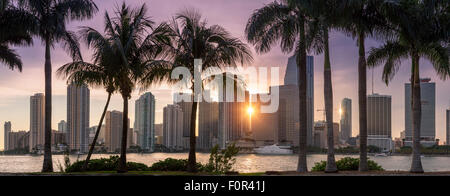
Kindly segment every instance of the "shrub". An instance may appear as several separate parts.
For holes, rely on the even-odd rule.
[[[335,162],[339,171],[357,171],[359,168],[359,159],[356,158],[346,157],[342,159]],[[374,161],[370,160],[368,160],[368,166],[370,171],[384,171],[384,169]],[[320,161],[322,162],[315,163],[314,167],[312,169],[313,172],[325,171],[326,165],[326,161]]]
[[[232,168],[236,161],[235,155],[236,156],[239,152],[239,148],[234,145],[236,144],[231,144],[233,145],[229,145],[226,149],[222,150],[220,150],[218,145],[215,146],[211,151],[209,162],[208,164],[203,167],[204,171],[219,174],[224,174],[230,172]]]
[[[118,156],[111,156],[110,158],[92,159],[88,164],[86,171],[113,171],[117,170],[119,162],[120,157]],[[127,167],[129,171],[147,171],[150,169],[144,164],[132,162],[127,162]],[[84,160],[82,161],[78,161],[72,164],[68,167],[66,167],[65,172],[69,173],[78,172],[82,172],[82,168],[85,161]]]
[[[168,158],[166,159],[155,163],[148,169],[151,171],[187,171],[188,165],[188,160],[186,159],[178,159]],[[197,163],[197,169],[198,171],[202,171],[204,166],[200,163]]]
[[[185,171],[187,168],[187,163],[188,161],[184,159],[176,159],[168,158],[164,160],[154,163],[150,168],[151,171]]]

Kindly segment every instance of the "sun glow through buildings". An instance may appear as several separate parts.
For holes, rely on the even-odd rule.
[[[249,106],[251,107],[248,107],[247,112],[250,116],[254,113],[254,111],[253,107]]]

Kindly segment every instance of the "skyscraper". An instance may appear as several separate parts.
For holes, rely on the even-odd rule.
[[[299,101],[298,97],[299,95],[298,90],[298,86],[294,85],[284,85],[279,87],[279,100],[278,117],[278,132],[279,142],[290,144],[294,146],[299,146],[299,130],[300,126],[299,121]],[[308,135],[312,137],[312,132],[311,135],[308,131]]]
[[[144,151],[153,152],[155,144],[155,98],[152,93],[148,92],[141,96],[135,103],[135,116],[134,131],[138,132],[137,139],[137,143]]]
[[[435,138],[436,134],[435,121],[435,106],[436,100],[435,83],[430,82],[432,79],[426,78],[421,80],[421,85],[420,83],[421,91],[421,105],[422,113],[420,133],[421,140],[421,144],[425,146],[432,146],[436,144]],[[405,86],[405,127],[406,135],[405,146],[412,146],[413,126],[412,121],[411,88],[411,84],[407,83]]]
[[[23,131],[20,131],[16,132],[10,132],[9,135],[9,143],[8,150],[23,149],[27,148],[29,144],[29,132]]]
[[[341,132],[341,140],[346,141],[352,136],[352,100],[348,98],[344,98],[341,103],[340,114],[341,118],[340,122]]]
[[[58,132],[65,133],[67,133],[67,125],[66,121],[62,120],[58,123]]]
[[[89,142],[89,131],[90,101],[90,90],[85,86],[79,86],[72,84],[67,87],[67,138],[69,149],[72,151],[78,151],[84,153],[88,152]]]
[[[246,118],[249,118],[250,122],[250,129],[252,138],[255,142],[256,146],[272,145],[277,143],[281,143],[278,138],[278,127],[279,129],[278,120],[278,113],[265,113],[261,112],[261,107],[270,105],[270,102],[266,103],[262,102],[260,98],[262,94],[251,95],[258,97],[258,101],[251,103],[252,110],[246,112]]]
[[[214,144],[213,140],[217,139],[218,135],[218,128],[219,106],[219,102],[213,102],[209,103],[209,102],[204,101],[199,103],[198,126],[198,149],[204,150],[208,150],[212,148]],[[208,90],[207,95],[210,95]]]
[[[286,99],[286,105],[293,108],[296,112],[293,117],[298,127],[301,126],[298,124],[299,120],[299,105],[298,98],[299,94],[298,89],[298,66],[296,62],[296,55],[289,58],[286,72],[284,80],[284,86],[294,85],[297,89],[286,87],[290,89],[286,91],[280,90],[280,98],[290,96],[296,97],[297,101],[290,99]],[[312,146],[313,142],[314,117],[314,56],[307,56],[307,118],[307,144]],[[293,145],[298,145],[298,140],[298,136],[294,137],[296,138],[292,138],[295,144]],[[291,130],[287,130],[287,132],[291,132]],[[288,122],[291,120],[287,120]],[[290,118],[289,116],[286,117]]]
[[[107,148],[108,152],[120,152],[122,142],[123,128],[123,113],[118,111],[109,111],[106,113],[105,120],[105,147]],[[132,140],[132,132],[129,127],[129,120],[128,118],[127,129],[127,148],[129,148],[131,144],[130,140]]]
[[[4,127],[4,149],[5,151],[10,150],[10,140],[11,126],[11,122],[7,121],[9,122],[5,122]]]
[[[174,95],[174,104],[175,104],[179,105],[182,110],[183,114],[183,147],[185,148],[189,148],[189,144],[190,138],[189,139],[190,133],[190,132],[192,108],[193,103],[191,98],[191,101],[184,101],[179,98],[185,95],[184,93],[177,93],[175,94]]]
[[[447,110],[446,111],[446,144],[450,146],[450,109],[449,109]]]
[[[244,91],[243,94],[245,100],[238,100],[241,92],[243,91],[235,89],[233,102],[223,101],[219,103],[218,134],[218,144],[221,149],[226,148],[228,144],[230,144],[243,138],[247,134],[249,133],[249,120],[247,117],[247,109],[249,106],[249,101],[250,95],[248,91]],[[223,98],[227,98],[227,92],[225,87],[223,93]]]
[[[169,105],[165,107],[164,106],[163,113],[163,142],[162,142],[165,147],[174,150],[180,150],[184,148],[183,143],[183,113],[182,109],[179,105],[175,104],[173,105]]]
[[[30,97],[30,130],[29,149],[30,151],[41,149],[43,149],[44,141],[44,119],[45,115],[44,111],[45,107],[45,96],[41,92]]]
[[[383,150],[392,150],[392,117],[391,106],[392,100],[391,96],[385,95],[374,94],[368,96],[367,105],[367,121],[368,141],[368,145],[376,146]]]
[[[324,121],[317,121],[319,122],[315,122],[314,131],[314,141],[313,146],[325,149],[328,148],[327,135],[327,129],[326,122]],[[339,145],[339,124],[337,123],[333,123],[333,136],[335,148],[337,148]]]

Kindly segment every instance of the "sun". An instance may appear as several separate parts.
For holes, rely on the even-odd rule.
[[[251,115],[254,113],[254,109],[252,107],[248,107],[247,112],[250,116]]]

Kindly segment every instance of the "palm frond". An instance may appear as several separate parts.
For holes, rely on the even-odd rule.
[[[80,20],[89,19],[93,17],[98,10],[98,8],[95,3],[91,0],[60,0],[55,3],[54,7],[55,13],[59,13],[63,14],[66,18],[66,19],[75,20]]]
[[[265,53],[269,51],[274,44],[282,38],[283,51],[288,51],[292,50],[293,44],[295,41],[296,34],[296,30],[298,18],[293,19],[290,13],[294,11],[288,6],[284,4],[277,2],[273,2],[255,11],[250,18],[247,23],[245,31],[248,42],[254,45],[258,53]]]
[[[382,46],[378,48],[372,48],[369,53],[369,57],[367,59],[367,63],[369,67],[375,67],[384,64],[383,76],[383,80],[387,85],[389,82],[395,75],[399,68],[401,64],[401,60],[408,58],[410,50],[407,46],[405,46],[397,42],[388,42]]]
[[[61,37],[62,43],[61,41],[62,48],[66,50],[66,52],[68,52],[73,60],[74,61],[83,61],[80,49],[80,45],[79,44],[78,39],[75,33],[70,31],[66,31]]]
[[[12,70],[17,69],[21,72],[22,70],[22,60],[21,62],[20,57],[16,52],[16,51],[11,49],[4,45],[0,44],[0,62],[5,64],[8,68]]]
[[[443,80],[446,80],[449,76],[450,78],[450,49],[448,46],[447,48],[437,43],[433,43],[423,48],[421,52],[422,56],[431,61],[436,71],[438,76]]]

